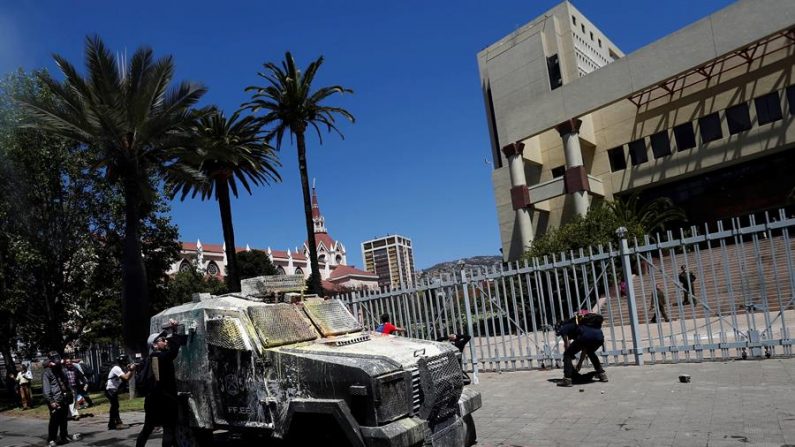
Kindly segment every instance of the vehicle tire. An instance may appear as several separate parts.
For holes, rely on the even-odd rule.
[[[328,415],[299,414],[294,416],[286,439],[290,445],[302,446],[307,445],[344,445],[349,444],[343,431],[338,425],[335,419]]]
[[[178,411],[177,422],[174,435],[177,447],[211,447],[213,444],[213,434],[212,430],[193,427],[190,424],[189,410],[187,407],[187,402],[183,402]]]
[[[476,430],[472,414],[467,414],[463,419],[465,432],[464,441],[464,446],[467,447],[474,445],[477,441],[477,437]]]
[[[211,430],[197,428],[191,427],[186,424],[178,423],[175,430],[176,443],[177,447],[209,447],[213,445],[213,436]]]

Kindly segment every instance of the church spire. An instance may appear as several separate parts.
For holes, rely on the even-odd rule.
[[[324,218],[321,213],[319,208],[316,190],[315,183],[315,179],[313,179],[312,192],[312,197],[311,201],[312,205],[312,216],[314,224],[314,233],[327,233],[324,222]]]

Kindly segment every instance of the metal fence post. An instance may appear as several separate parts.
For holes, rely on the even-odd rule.
[[[628,243],[626,238],[627,230],[625,227],[620,227],[615,231],[620,240],[620,251],[628,301],[630,323],[633,340],[632,342],[634,353],[635,363],[639,366],[643,366],[643,349],[640,342],[640,333],[639,320],[634,290]]]
[[[464,297],[464,303],[466,310],[467,329],[469,337],[474,337],[474,333],[472,321],[469,295],[468,290],[468,283],[465,270],[461,269],[461,278]],[[472,363],[473,372],[472,379],[473,384],[479,384],[478,373],[478,360],[473,340],[470,339],[469,345],[470,359]]]

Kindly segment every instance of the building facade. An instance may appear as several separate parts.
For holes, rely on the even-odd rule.
[[[347,264],[347,252],[344,245],[330,236],[325,225],[325,220],[319,208],[316,190],[312,190],[312,208],[314,228],[314,235],[323,285],[326,290],[356,289],[378,289],[378,278],[374,273],[361,270]],[[224,279],[227,262],[225,244],[209,244],[198,241],[196,243],[183,242],[179,261],[172,265],[169,274],[174,274],[180,270],[195,266],[207,275]],[[307,279],[311,273],[308,244],[305,240],[301,247],[286,250],[262,249],[268,256],[280,274],[301,274]],[[247,245],[243,247],[237,247],[236,252],[253,250]]]
[[[415,272],[412,243],[410,239],[399,235],[388,235],[383,237],[366,241],[361,244],[364,267],[367,271],[375,273],[378,277],[378,286],[383,287],[411,287],[415,285]]]
[[[578,215],[583,215],[596,202],[638,191],[643,201],[666,195],[685,211],[693,224],[782,207],[795,184],[792,173],[795,166],[793,116],[795,112],[794,49],[795,2],[741,0],[717,12],[626,56],[568,1],[561,4],[477,54],[494,162],[492,181],[497,207],[504,261],[517,260],[536,237]]]

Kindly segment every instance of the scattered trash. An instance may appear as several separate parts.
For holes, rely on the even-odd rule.
[[[686,374],[683,374],[679,376],[679,381],[682,383],[690,383],[691,381],[691,376]]]

